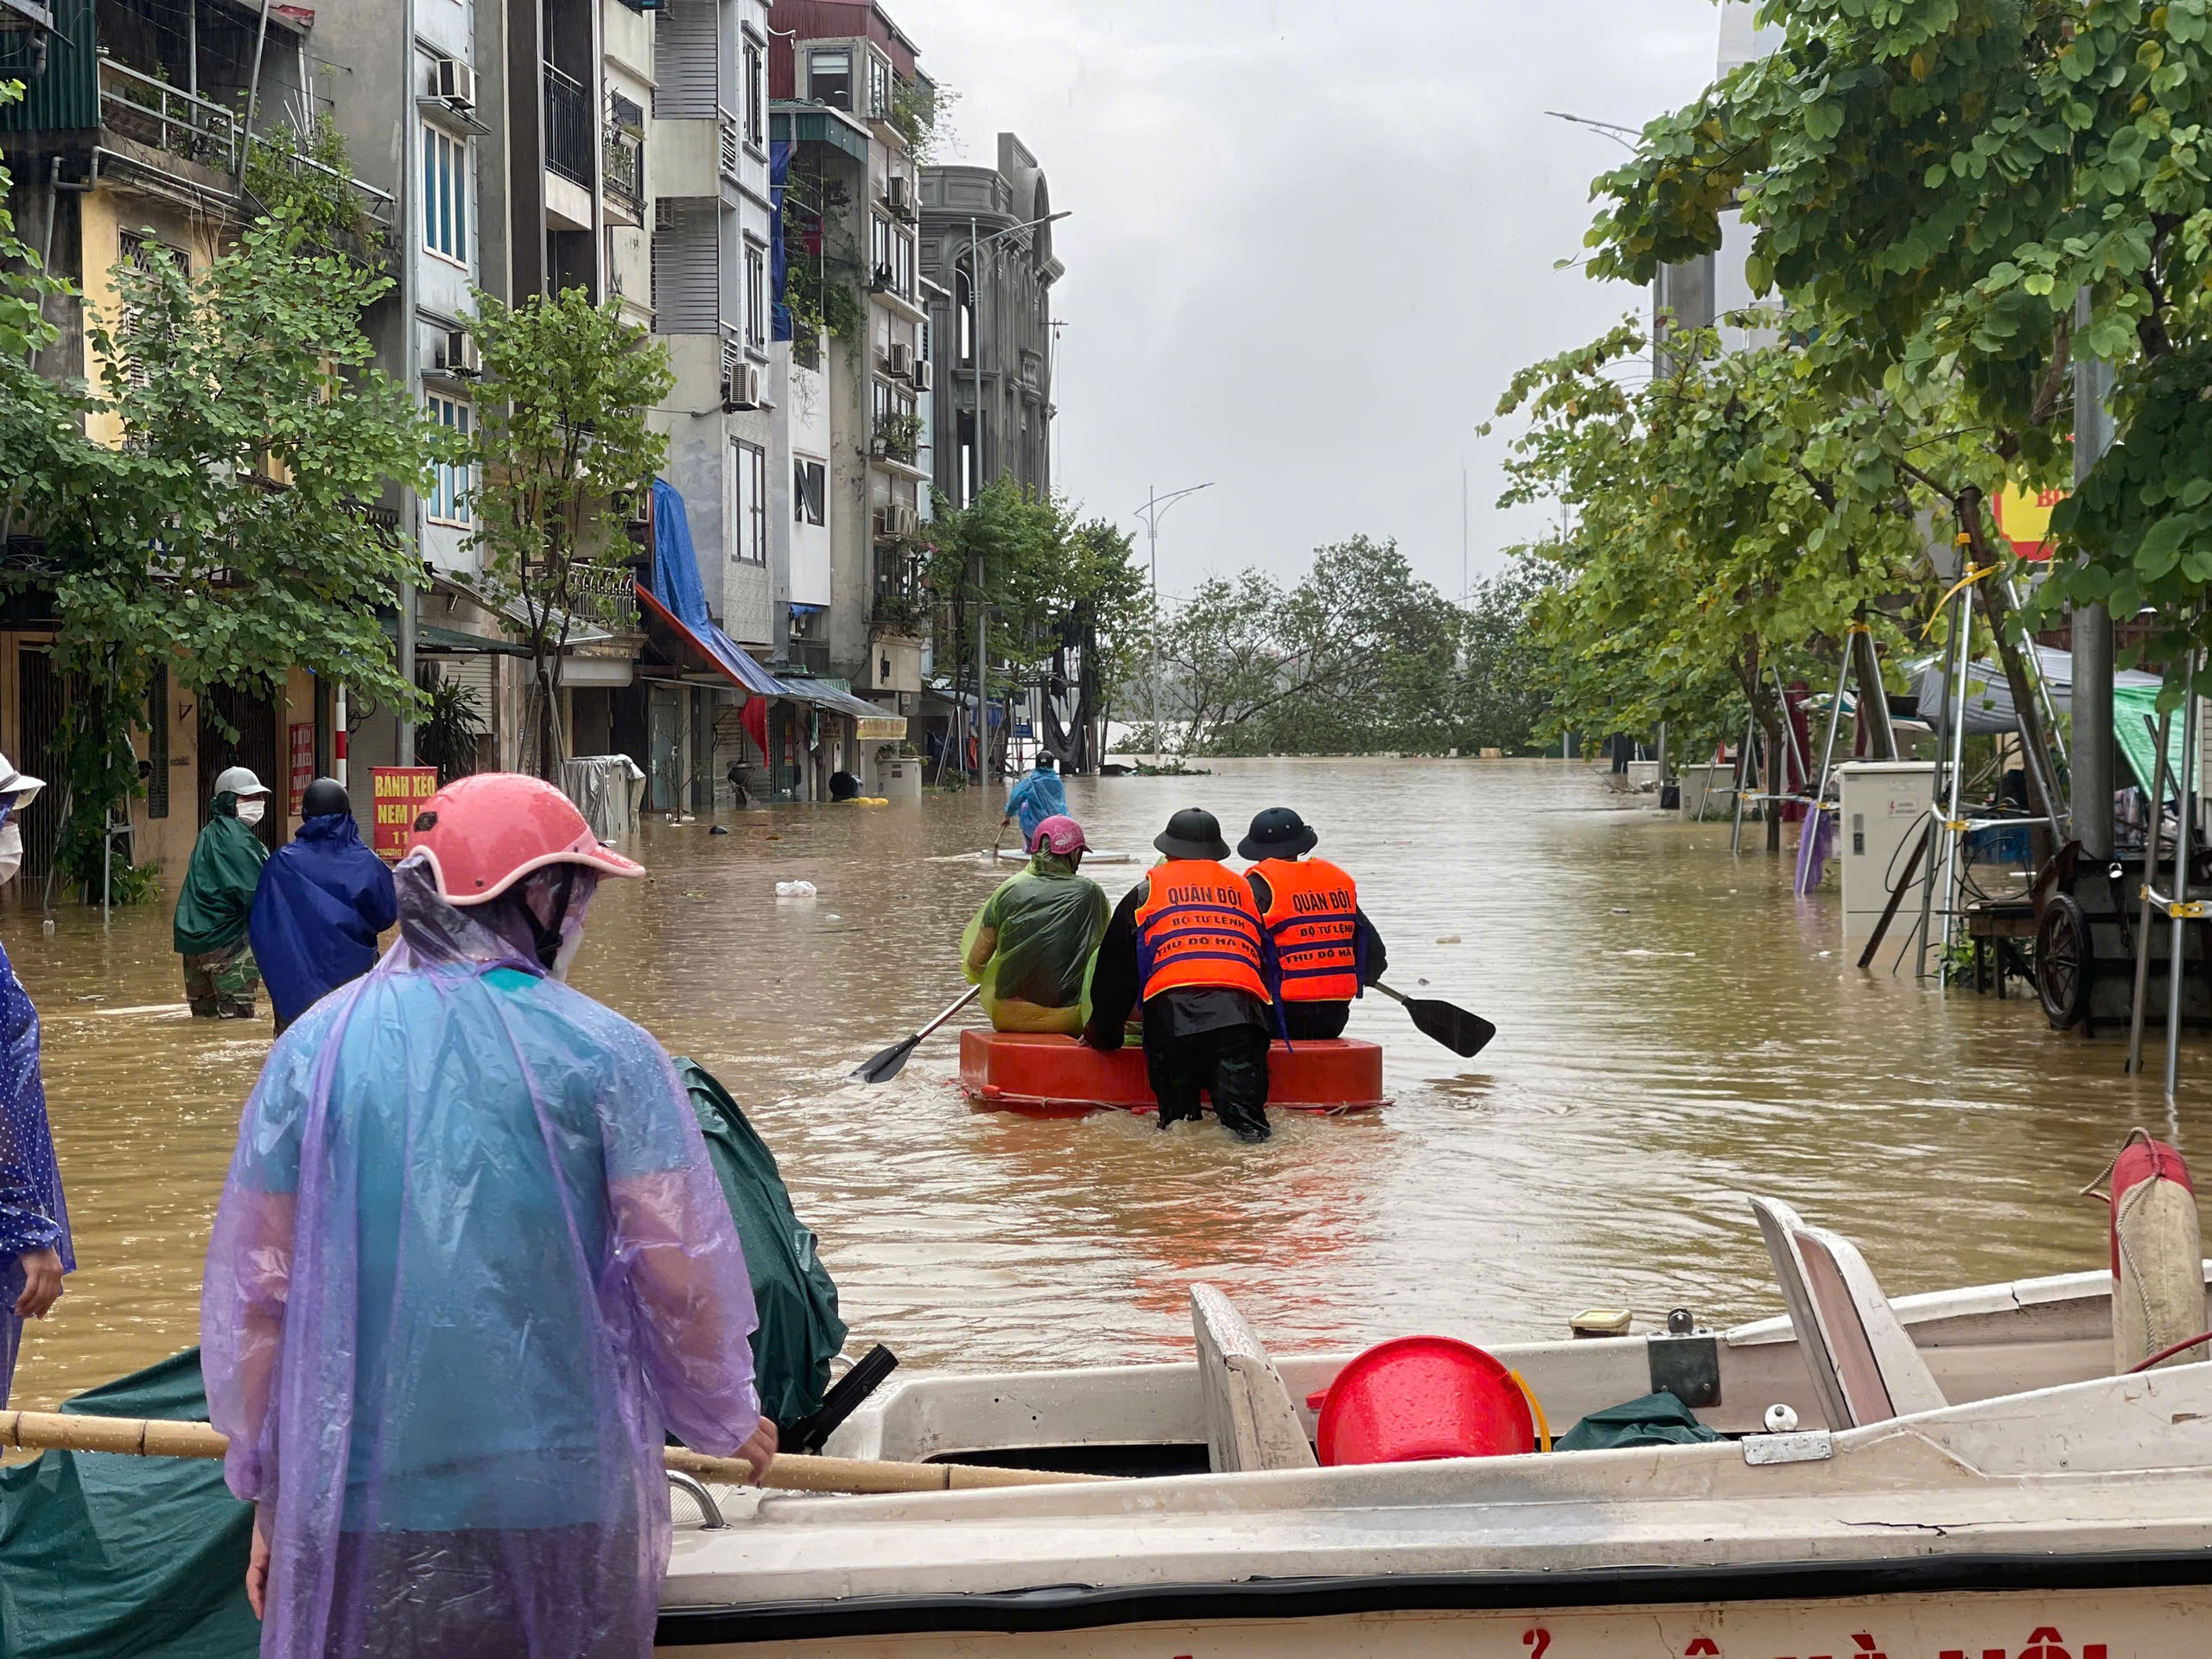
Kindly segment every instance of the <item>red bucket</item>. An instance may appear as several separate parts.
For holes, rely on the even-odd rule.
[[[1441,1337],[1409,1337],[1386,1342],[1367,1351],[1345,1366],[1325,1393],[1308,1397],[1319,1412],[1318,1456],[1324,1467],[1521,1454],[1537,1450],[1535,1428],[1527,1396],[1506,1365],[1469,1343]]]

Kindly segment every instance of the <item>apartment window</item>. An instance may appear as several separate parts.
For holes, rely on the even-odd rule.
[[[794,460],[794,523],[819,526],[826,524],[826,466],[824,462],[799,457]]]
[[[891,74],[889,63],[870,53],[868,60],[868,99],[866,114],[875,118],[887,118],[891,112]]]
[[[767,493],[766,451],[760,446],[739,440],[733,442],[734,527],[732,557],[741,563],[765,564],[767,561]]]
[[[905,418],[915,416],[918,410],[916,399],[912,393],[880,378],[873,382],[874,405],[873,412],[878,429],[893,417]]]
[[[956,345],[957,359],[962,364],[973,363],[976,355],[975,301],[973,284],[966,267],[956,267],[954,283],[956,318]]]
[[[441,461],[434,466],[434,485],[426,499],[427,516],[432,522],[465,526],[472,523],[469,497],[470,469],[467,464]],[[471,430],[471,408],[467,403],[432,393],[427,397],[427,407],[433,423],[465,439]]]
[[[452,137],[435,126],[425,124],[423,129],[424,242],[426,249],[457,264],[467,264],[467,198],[468,192],[467,140]]]
[[[748,41],[744,52],[746,128],[748,142],[757,149],[766,148],[764,54],[758,45]]]
[[[871,218],[870,265],[879,282],[887,282],[893,271],[893,225],[887,218],[877,213]]]
[[[768,342],[768,291],[766,249],[748,240],[745,251],[746,340],[749,346],[764,351]]]
[[[850,51],[842,49],[816,49],[809,54],[808,99],[851,112],[853,86]]]
[[[915,291],[915,245],[913,238],[903,231],[894,230],[892,238],[893,285],[895,291],[903,297],[912,301]]]

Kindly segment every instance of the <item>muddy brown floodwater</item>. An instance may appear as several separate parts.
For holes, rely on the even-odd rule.
[[[993,880],[974,852],[991,842],[997,810],[971,797],[894,810],[798,806],[729,815],[733,836],[660,823],[639,837],[650,879],[603,887],[574,979],[720,1076],[766,1135],[839,1286],[856,1348],[883,1340],[912,1366],[1006,1368],[1160,1358],[1188,1349],[1185,1285],[1202,1277],[1227,1287],[1278,1349],[1343,1347],[1415,1329],[1497,1338],[1562,1333],[1571,1313],[1599,1303],[1732,1320],[1779,1306],[1743,1193],[1771,1192],[1859,1241],[1891,1294],[2098,1266],[2105,1254],[2103,1209],[2077,1196],[2134,1123],[2167,1124],[2155,1090],[2120,1076],[2117,1046],[2053,1035],[2031,1003],[1934,994],[1905,979],[1856,973],[1838,945],[1834,899],[1793,899],[1783,861],[1729,855],[1727,826],[1684,824],[1618,800],[1580,763],[1228,762],[1209,779],[1072,780],[1071,803],[1099,848],[1138,851],[1177,807],[1204,804],[1234,827],[1268,804],[1296,805],[1358,880],[1401,985],[1456,999],[1495,1020],[1500,1038],[1473,1064],[1428,1043],[1379,997],[1356,1007],[1351,1033],[1386,1044],[1391,1107],[1365,1120],[1282,1122],[1272,1143],[1241,1147],[1211,1123],[1160,1136],[1147,1120],[1036,1121],[970,1110],[953,1085],[957,1042],[933,1039],[893,1085],[864,1090],[847,1072],[957,995],[956,937]],[[14,1403],[41,1407],[195,1342],[201,1259],[240,1107],[268,1049],[268,1028],[186,1018],[166,906],[117,914],[65,908],[50,938],[23,909],[0,915],[0,934],[44,1017],[46,1077],[81,1266],[52,1320],[31,1328]],[[2184,1084],[2183,1146],[2204,1113],[2205,1090]],[[813,901],[778,900],[775,883],[804,877],[820,889]],[[1093,868],[1117,899],[1135,867]]]

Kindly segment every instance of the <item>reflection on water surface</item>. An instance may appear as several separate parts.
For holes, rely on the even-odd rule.
[[[1321,852],[1350,868],[1390,949],[1394,983],[1462,1001],[1501,1027],[1497,1043],[1471,1065],[1426,1041],[1382,998],[1357,1008],[1351,1033],[1386,1042],[1393,1107],[1370,1121],[1287,1121],[1266,1147],[1242,1148],[1211,1125],[1163,1135],[1127,1117],[1044,1122],[969,1110],[951,1084],[957,1043],[933,1039],[893,1085],[865,1090],[845,1074],[957,995],[957,934],[994,879],[978,857],[997,828],[995,806],[950,798],[914,809],[785,808],[643,833],[650,880],[602,887],[575,980],[719,1075],[767,1135],[841,1288],[857,1348],[881,1339],[912,1365],[1014,1367],[1164,1357],[1188,1349],[1185,1286],[1201,1276],[1227,1287],[1277,1348],[1341,1347],[1418,1328],[1496,1338],[1557,1333],[1586,1305],[1691,1306],[1714,1321],[1773,1311],[1779,1301],[1740,1193],[1767,1190],[1858,1239],[1891,1294],[2099,1265],[2106,1246],[2102,1207],[2074,1196],[2136,1122],[2164,1123],[2155,1090],[2120,1076],[2118,1048],[2050,1034],[2031,1004],[1928,994],[1909,981],[1858,975],[1836,945],[1834,899],[1794,901],[1783,861],[1728,855],[1726,825],[1684,825],[1615,799],[1579,764],[1230,762],[1205,779],[1070,780],[1071,804],[1099,847],[1142,852],[1172,810],[1204,804],[1234,827],[1268,804],[1294,804],[1322,831]],[[265,1053],[267,1029],[186,1019],[166,908],[122,913],[104,937],[97,912],[67,908],[50,938],[21,910],[0,918],[0,933],[45,1017],[48,1085],[82,1266],[54,1320],[31,1329],[14,1404],[41,1406],[195,1341],[200,1260],[241,1103]],[[804,877],[820,889],[813,901],[778,900],[775,882]],[[1095,870],[1117,899],[1135,866]]]

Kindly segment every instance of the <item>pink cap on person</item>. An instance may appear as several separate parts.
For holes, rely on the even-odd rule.
[[[1081,826],[1071,817],[1058,814],[1042,821],[1031,836],[1030,852],[1046,851],[1063,856],[1088,849]]]

